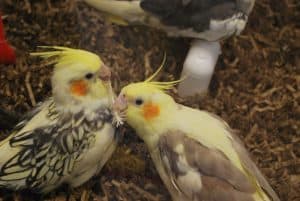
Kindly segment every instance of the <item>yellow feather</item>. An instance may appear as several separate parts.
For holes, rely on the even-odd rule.
[[[270,201],[270,200],[265,194],[262,189],[257,180],[250,171],[251,170],[249,170],[242,164],[243,169],[246,174],[248,178],[255,187],[256,188],[256,192],[254,196],[256,200],[261,201],[259,200],[266,201]]]
[[[167,82],[151,81],[154,80],[156,76],[160,73],[164,66],[166,62],[166,53],[164,53],[163,61],[162,62],[158,69],[148,78],[143,82],[142,82],[144,86],[148,85],[154,88],[161,90],[167,90],[171,89],[175,85],[179,83],[186,78],[183,78],[179,80],[171,81]]]
[[[30,53],[31,56],[38,56],[42,58],[50,60],[50,64],[55,64],[55,67],[62,67],[67,66],[71,64],[82,64],[86,66],[88,68],[92,68],[90,69],[95,70],[100,68],[102,64],[102,62],[99,56],[93,53],[84,50],[78,49],[74,49],[65,47],[57,46],[38,46],[41,48],[48,49],[52,50],[50,51]]]
[[[84,0],[85,2],[86,3],[107,15],[108,16],[108,20],[118,24],[125,25],[129,23],[143,23],[146,15],[148,14],[140,7],[140,1],[127,1],[105,0]]]
[[[151,82],[158,74],[162,69],[164,67],[166,60],[166,53],[164,53],[164,55],[163,60],[161,64],[154,74],[152,75],[143,82]]]
[[[256,189],[256,192],[252,194],[255,201],[270,201],[266,193],[264,192],[255,176],[243,163],[242,159],[232,145],[232,136],[227,124],[207,112],[194,109],[182,105],[179,107],[174,101],[172,97],[165,94],[164,91],[171,88],[176,84],[184,79],[167,82],[152,81],[163,68],[163,63],[155,73],[143,82],[131,84],[123,88],[122,92],[129,97],[142,97],[149,101],[154,93],[156,98],[160,94],[160,98],[155,99],[162,109],[159,117],[152,121],[145,121],[140,112],[136,107],[128,107],[127,112],[127,122],[133,127],[134,127],[140,137],[143,138],[149,147],[154,149],[157,144],[159,138],[158,136],[170,130],[177,130],[184,131],[189,137],[211,149],[217,150],[223,153],[231,162],[234,166],[244,173]]]
[[[186,107],[183,107],[179,116],[180,118],[185,119],[190,119],[190,121],[184,123],[185,128],[180,128],[187,132],[187,135],[200,142],[209,148],[216,149],[222,152],[232,163],[236,167],[244,173],[256,189],[256,193],[253,196],[256,201],[270,201],[270,200],[263,191],[254,175],[252,174],[250,170],[245,167],[238,154],[234,149],[230,140],[231,136],[227,128],[226,129],[227,124],[222,124],[225,122],[220,121],[216,118],[212,116],[208,113],[204,111],[200,111]],[[208,135],[199,135],[199,129],[203,133],[211,133]]]

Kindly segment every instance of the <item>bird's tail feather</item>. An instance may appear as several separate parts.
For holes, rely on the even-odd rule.
[[[114,22],[119,24],[132,23],[137,23],[141,21],[145,15],[146,14],[140,6],[140,1],[127,1],[107,0],[84,0],[84,2],[85,2],[91,6],[105,13],[110,15],[109,19]]]

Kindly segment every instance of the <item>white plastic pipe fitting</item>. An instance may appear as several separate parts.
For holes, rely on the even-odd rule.
[[[179,84],[178,91],[179,95],[182,97],[190,96],[196,94],[202,94],[207,92],[212,76],[214,72],[215,66],[218,58],[221,53],[221,48],[219,42],[212,42],[200,40],[195,40],[191,43],[191,47],[184,63],[182,72],[181,77],[185,79]]]

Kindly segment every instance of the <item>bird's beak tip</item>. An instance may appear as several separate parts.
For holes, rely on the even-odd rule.
[[[104,64],[103,64],[100,70],[100,74],[99,76],[101,80],[105,83],[110,83],[111,77],[111,71],[109,67]]]
[[[119,95],[115,101],[113,105],[113,109],[119,112],[119,113],[127,109],[127,102],[125,98],[121,95]]]

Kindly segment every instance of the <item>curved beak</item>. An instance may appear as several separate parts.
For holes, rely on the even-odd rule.
[[[124,95],[120,94],[115,101],[113,105],[113,109],[119,113],[120,114],[122,113],[127,109],[128,105],[127,100]]]
[[[111,71],[109,67],[104,64],[103,64],[101,68],[100,69],[99,77],[102,81],[106,82],[110,82],[111,76]]]
[[[114,91],[113,91],[111,83],[111,71],[109,67],[104,64],[103,64],[100,69],[99,76],[100,80],[103,82],[105,88],[106,88],[109,99],[109,103],[112,108],[113,106],[113,105],[115,97]]]
[[[113,110],[114,118],[114,122],[116,125],[118,127],[124,123],[124,119],[126,119],[126,113],[125,113],[128,106],[126,98],[125,98],[121,93],[115,101],[112,108]]]

